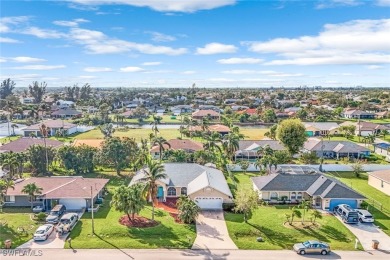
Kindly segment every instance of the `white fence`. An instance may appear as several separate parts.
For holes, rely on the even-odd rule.
[[[322,168],[324,172],[325,171],[353,171],[352,166],[352,164],[323,164]],[[388,165],[374,164],[363,164],[363,170],[366,171],[389,170],[390,170],[390,164]],[[282,166],[286,167],[290,166],[295,167],[303,166],[310,167],[316,170],[319,170],[320,165],[307,165],[309,164],[304,165],[288,164],[279,165],[277,169],[281,167]],[[233,172],[242,171],[241,167],[239,165],[235,164],[226,165],[228,169]],[[258,172],[260,168],[256,168],[252,162],[247,170],[249,172]],[[272,167],[272,170],[274,170],[274,167]]]

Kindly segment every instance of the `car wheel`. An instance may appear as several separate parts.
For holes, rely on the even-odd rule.
[[[358,220],[360,221],[358,222],[363,223],[363,220],[361,219]]]
[[[321,250],[321,255],[327,255],[329,253],[325,250],[323,250],[322,252]]]
[[[305,251],[303,250],[302,249],[299,253],[301,254],[299,255],[305,255]]]
[[[45,240],[49,239],[48,238],[48,235],[46,235]]]

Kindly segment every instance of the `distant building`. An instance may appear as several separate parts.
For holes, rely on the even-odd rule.
[[[47,120],[43,121],[43,123],[48,128],[49,136],[53,136],[55,135],[57,131],[65,131],[67,135],[73,134],[77,132],[77,125],[61,120]],[[28,137],[30,137],[32,133],[37,137],[41,137],[42,135],[40,129],[42,123],[38,123],[27,127],[23,130],[23,136]]]
[[[375,114],[367,112],[360,110],[355,109],[353,110],[348,110],[343,112],[342,115],[344,118],[351,119],[373,119],[375,118]]]

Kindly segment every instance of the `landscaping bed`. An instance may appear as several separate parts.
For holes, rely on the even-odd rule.
[[[134,218],[130,219],[129,218],[126,214],[119,219],[119,223],[127,227],[131,227],[144,228],[157,226],[159,224],[157,221],[151,220],[141,216],[134,216]]]

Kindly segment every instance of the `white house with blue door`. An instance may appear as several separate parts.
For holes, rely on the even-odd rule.
[[[222,203],[233,203],[233,197],[223,174],[220,170],[214,168],[192,163],[163,163],[165,173],[168,177],[157,181],[158,188],[157,193],[157,197],[159,201],[164,202],[169,199],[174,199],[184,195],[194,200],[199,207],[203,209],[222,209]],[[136,173],[129,185],[132,185],[139,182],[142,182],[147,173],[148,169],[142,169]]]
[[[320,173],[308,174],[283,173],[264,176],[252,177],[253,189],[258,192],[260,199],[269,202],[270,204],[287,203],[298,203],[304,200],[308,200],[312,202],[312,206],[319,209],[332,211],[334,207],[340,204],[347,204],[354,208],[358,208],[365,197],[335,179],[326,176]]]

